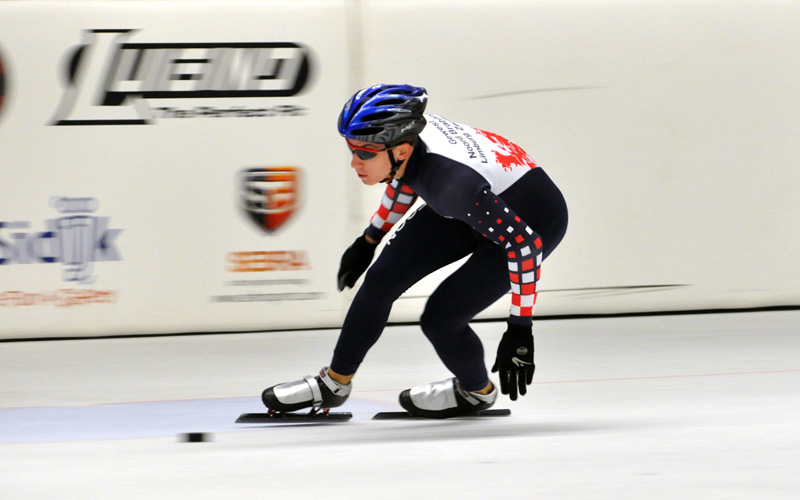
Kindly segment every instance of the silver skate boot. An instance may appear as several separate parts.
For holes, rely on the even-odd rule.
[[[456,377],[443,381],[414,387],[406,390],[400,394],[399,399],[401,406],[413,416],[440,419],[469,415],[491,407],[495,403],[498,393],[496,385],[489,394],[485,395],[467,391],[461,388]]]
[[[269,410],[276,412],[291,412],[305,408],[320,409],[327,409],[340,406],[347,400],[351,391],[352,383],[345,385],[336,382],[328,375],[328,367],[324,367],[316,377],[306,376],[298,381],[280,384],[264,390],[262,394],[262,401]]]

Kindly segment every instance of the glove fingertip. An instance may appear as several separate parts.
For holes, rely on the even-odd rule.
[[[500,384],[500,389],[502,394],[508,394],[508,384],[501,377]]]

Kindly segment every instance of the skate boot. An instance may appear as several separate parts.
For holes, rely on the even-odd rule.
[[[306,376],[298,381],[280,384],[264,390],[262,394],[262,401],[267,408],[275,412],[291,412],[305,408],[318,409],[327,409],[340,406],[348,399],[352,387],[352,383],[345,385],[340,384],[330,378],[327,367],[324,367],[316,377]]]
[[[489,394],[485,395],[467,391],[461,388],[456,377],[444,381],[413,387],[402,392],[399,397],[400,405],[413,416],[431,418],[448,418],[473,414],[491,407],[497,399],[498,392],[496,385]]]

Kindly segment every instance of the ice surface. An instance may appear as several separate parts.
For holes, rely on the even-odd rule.
[[[558,499],[800,499],[800,311],[789,312],[535,321],[537,374],[528,395],[513,403],[503,396],[495,407],[511,408],[512,417],[477,420],[423,421],[371,421],[373,412],[398,410],[397,395],[403,388],[449,376],[416,326],[389,327],[358,373],[351,398],[342,409],[355,413],[351,422],[323,425],[234,425],[239,413],[262,411],[258,395],[266,386],[312,374],[329,361],[336,330],[156,338],[0,343],[0,497],[12,499],[176,499],[308,498],[345,499],[496,499],[519,498]],[[476,323],[474,327],[484,341],[490,366],[503,323]],[[209,442],[185,443],[178,436],[189,431],[211,433]]]

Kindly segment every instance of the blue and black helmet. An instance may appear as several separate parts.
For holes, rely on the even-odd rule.
[[[427,93],[424,88],[405,85],[378,84],[358,91],[345,105],[338,119],[338,131],[344,138],[379,144],[390,144],[405,136],[418,134],[425,128],[426,120],[423,115],[427,102]]]

